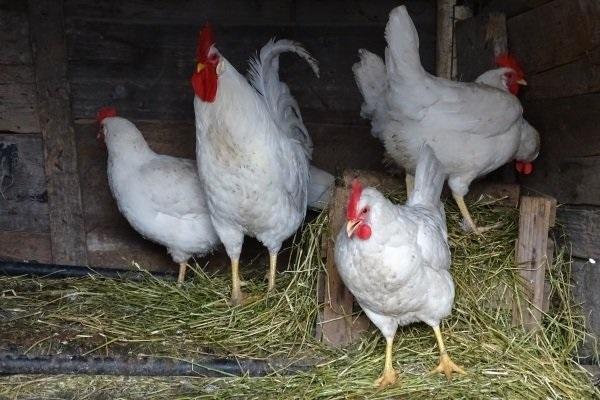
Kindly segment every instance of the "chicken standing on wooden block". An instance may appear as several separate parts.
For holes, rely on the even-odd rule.
[[[235,69],[216,48],[212,28],[208,25],[201,30],[196,54],[197,64],[191,81],[195,93],[194,106],[196,118],[197,154],[198,169],[204,188],[212,222],[231,260],[232,276],[232,304],[239,304],[243,298],[239,275],[239,261],[244,235],[254,236],[269,249],[268,290],[274,289],[277,255],[283,242],[297,230],[305,216],[307,204],[307,190],[309,183],[309,161],[312,151],[312,142],[300,115],[299,108],[287,85],[278,79],[279,57],[281,53],[292,52],[306,60],[317,75],[318,69],[316,62],[299,44],[286,40],[270,41],[251,62],[250,82]]]
[[[107,170],[110,189],[120,211],[134,229],[144,237],[166,247],[173,260],[179,264],[178,284],[184,281],[187,260],[194,255],[203,255],[209,252],[219,244],[219,239],[210,219],[196,164],[192,160],[157,154],[148,145],[141,133],[134,124],[124,118],[118,117],[115,109],[107,107],[99,110],[97,118],[101,128],[99,136],[106,144],[108,155]]]
[[[362,188],[357,179],[353,183],[347,209],[347,224],[338,234],[335,247],[335,260],[341,278],[371,321],[380,329],[386,340],[385,368],[382,375],[375,383],[381,387],[395,383],[397,374],[392,365],[392,346],[397,327],[419,321],[424,322],[433,328],[440,349],[440,364],[434,371],[442,372],[450,379],[452,372],[465,373],[462,369],[453,363],[446,351],[439,327],[441,319],[450,314],[454,298],[454,283],[449,271],[450,259],[444,210],[440,198],[445,178],[442,167],[429,146],[424,146],[420,153],[416,169],[415,186],[405,206],[394,205],[374,188]]]
[[[522,118],[523,109],[516,95],[520,84],[525,84],[523,73],[518,64],[509,56],[498,57],[497,63],[501,67],[484,73],[473,83],[456,82],[433,76],[426,72],[420,64],[418,35],[405,7],[401,6],[391,11],[385,34],[388,45],[385,64],[380,57],[363,49],[359,50],[361,61],[355,64],[353,69],[358,86],[364,99],[361,115],[372,120],[372,134],[382,140],[389,155],[407,171],[407,191],[412,186],[418,151],[424,143],[430,145],[448,174],[448,184],[468,226],[478,234],[487,228],[477,228],[464,202],[464,198],[473,180],[490,172],[516,158],[519,172],[532,173],[531,162],[538,156],[540,143],[539,133]]]

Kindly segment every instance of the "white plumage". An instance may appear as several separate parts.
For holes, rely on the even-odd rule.
[[[518,99],[508,91],[508,82],[514,71],[504,68],[488,71],[473,83],[456,82],[430,75],[422,67],[418,53],[419,43],[418,35],[405,7],[401,6],[391,11],[385,34],[388,45],[386,50],[385,65],[381,58],[363,49],[359,51],[360,61],[353,68],[358,86],[363,96],[362,116],[372,119],[372,134],[383,141],[388,154],[410,174],[414,175],[419,150],[425,143],[431,147],[448,174],[448,183],[469,225],[477,231],[462,198],[468,191],[470,183],[475,179],[496,169],[511,160],[533,161],[539,152],[539,133],[522,118],[522,108]]]
[[[101,121],[104,137],[108,152],[107,174],[110,188],[120,211],[134,229],[144,237],[166,247],[175,262],[180,264],[180,282],[185,272],[184,263],[193,255],[202,255],[210,251],[220,242],[211,222],[195,163],[191,160],[157,154],[148,146],[141,133],[132,122],[120,117],[108,117]]]
[[[197,90],[194,102],[196,117],[197,155],[199,174],[206,190],[206,197],[212,222],[232,261],[233,280],[232,301],[239,304],[242,296],[237,275],[239,256],[245,234],[255,237],[266,246],[270,254],[269,290],[273,288],[274,282],[276,257],[283,241],[292,235],[302,223],[306,212],[309,177],[309,160],[312,150],[312,143],[300,116],[299,109],[286,84],[280,81],[278,75],[278,56],[284,52],[293,52],[305,59],[317,74],[318,70],[316,63],[300,45],[286,40],[271,41],[262,48],[258,57],[251,61],[250,83],[212,46],[210,51],[217,55],[218,63],[215,68],[218,76],[216,96],[213,101],[205,101]]]
[[[425,146],[421,152],[416,171],[415,187],[405,206],[394,205],[373,187],[362,190],[355,184],[349,201],[347,217],[348,223],[337,235],[335,250],[335,259],[340,276],[369,318],[380,330],[387,340],[386,363],[384,372],[377,384],[386,385],[395,382],[397,376],[391,365],[391,345],[398,326],[421,321],[435,329],[439,342],[441,355],[439,371],[449,374],[453,371],[463,372],[444,356],[445,349],[439,333],[439,321],[450,314],[454,298],[454,284],[449,270],[450,258],[444,212],[440,197],[445,178],[442,167],[429,147]],[[367,234],[360,236],[361,226],[368,226]]]

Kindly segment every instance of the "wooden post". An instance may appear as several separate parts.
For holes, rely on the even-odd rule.
[[[527,331],[536,330],[541,322],[541,314],[547,302],[545,292],[545,273],[550,257],[548,253],[549,248],[548,235],[549,230],[554,224],[556,212],[556,200],[551,198],[523,196],[520,203],[519,234],[517,248],[516,261],[525,284],[525,298],[518,302],[513,302],[513,325],[522,325]]]
[[[64,33],[63,2],[52,0],[30,0],[28,4],[31,40],[34,53],[39,119],[44,141],[45,170],[47,181],[52,257],[53,263],[87,265],[86,242],[77,161],[76,148],[70,108],[70,94],[67,77],[67,57]]]
[[[436,75],[443,78],[452,79],[453,32],[454,30],[454,7],[456,4],[456,0],[437,0],[437,13],[436,17],[437,21],[436,61]]]
[[[316,332],[317,338],[334,347],[346,345],[356,338],[369,327],[370,322],[364,314],[357,318],[353,318],[352,313],[354,298],[342,281],[337,271],[334,257],[335,239],[345,222],[345,213],[351,181],[356,177],[360,179],[363,186],[371,186],[386,190],[403,190],[402,185],[394,178],[378,173],[367,171],[348,170],[344,172],[342,184],[335,187],[329,209],[329,234],[326,239],[326,273],[320,277],[317,296],[320,302],[324,302],[324,307],[319,316]]]

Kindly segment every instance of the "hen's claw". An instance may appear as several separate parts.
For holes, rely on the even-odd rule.
[[[461,374],[466,374],[466,372],[459,366],[455,364],[447,354],[440,355],[440,362],[437,367],[430,371],[430,374],[438,373],[442,373],[446,376],[448,380],[452,380],[452,373],[455,372]]]
[[[391,385],[395,384],[397,382],[398,374],[394,369],[391,369],[387,370],[387,368],[379,378],[375,380],[374,385],[375,386],[380,388],[384,388]]]

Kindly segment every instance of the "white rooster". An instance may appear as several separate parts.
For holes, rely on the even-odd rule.
[[[502,57],[498,60],[501,67],[487,72],[472,83],[456,82],[433,76],[426,72],[420,63],[418,35],[405,7],[400,6],[391,11],[386,29],[387,48],[385,65],[380,57],[363,49],[359,50],[361,61],[355,64],[353,69],[358,86],[364,98],[361,115],[372,120],[372,134],[382,140],[389,155],[407,171],[407,189],[411,189],[419,149],[424,144],[430,145],[448,174],[448,184],[466,222],[472,230],[479,233],[485,229],[477,228],[464,202],[464,198],[473,180],[494,170],[513,159],[517,159],[517,170],[529,174],[532,170],[531,163],[539,154],[539,133],[523,119],[521,104],[515,95],[520,84],[525,84],[522,71],[516,62],[509,56]]]
[[[434,371],[442,372],[450,379],[452,372],[465,373],[462,369],[453,363],[446,351],[439,326],[441,320],[450,314],[454,298],[454,285],[450,272],[450,251],[448,245],[444,210],[439,197],[446,177],[442,167],[429,147],[425,146],[420,153],[416,169],[415,186],[405,206],[394,205],[374,188],[362,188],[358,181],[354,180],[347,208],[347,224],[338,234],[335,247],[335,259],[339,274],[346,285],[371,321],[379,328],[386,340],[386,354],[383,374],[375,383],[381,387],[395,383],[397,374],[392,365],[392,346],[397,327],[419,321],[425,322],[434,329],[440,352],[440,364]]]
[[[212,225],[195,163],[191,160],[157,154],[148,145],[141,133],[132,122],[117,116],[116,108],[106,107],[98,112],[97,119],[102,128],[98,136],[105,141],[108,153],[107,171],[110,189],[120,211],[134,229],[144,237],[166,247],[174,262],[179,264],[178,284],[182,283],[185,276],[187,260],[194,255],[203,255],[209,252],[219,244],[219,239]]]
[[[269,257],[268,290],[274,289],[277,256],[283,241],[295,232],[305,218],[309,177],[309,161],[312,150],[312,142],[301,118],[299,108],[288,87],[278,77],[279,55],[284,52],[292,52],[305,59],[318,77],[317,63],[299,44],[286,40],[271,41],[261,49],[259,56],[251,61],[250,82],[235,69],[216,48],[211,26],[207,25],[201,30],[196,54],[197,65],[191,81],[195,93],[194,106],[196,116],[197,160],[199,172],[204,188],[212,222],[231,260],[232,276],[232,304],[239,304],[243,298],[239,275],[239,261],[244,235],[254,236],[268,248]]]

